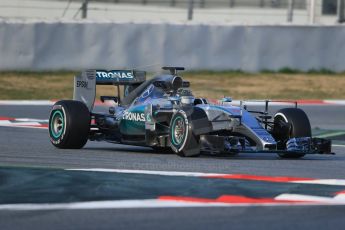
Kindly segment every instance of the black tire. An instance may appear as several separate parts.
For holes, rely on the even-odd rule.
[[[200,155],[200,139],[198,135],[194,135],[192,128],[192,122],[190,116],[187,116],[183,110],[180,110],[173,115],[170,122],[169,133],[169,140],[171,148],[177,155],[184,157],[192,157]]]
[[[88,139],[90,128],[90,113],[87,108],[85,104],[79,101],[67,100],[63,100],[55,103],[51,111],[49,121],[49,130],[50,140],[53,145],[58,148],[67,149],[79,149],[83,147],[86,143]]]
[[[304,111],[298,108],[285,108],[280,110],[275,114],[274,119],[274,123],[283,122],[287,123],[290,127],[285,135],[287,139],[297,137],[311,137],[311,127],[310,122],[308,117]],[[281,158],[301,158],[306,155],[304,154],[288,153],[282,153],[278,154]],[[285,142],[288,140],[282,140],[281,141]]]

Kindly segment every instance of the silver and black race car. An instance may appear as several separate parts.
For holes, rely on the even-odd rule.
[[[190,83],[182,79],[176,72],[185,68],[181,67],[162,67],[170,73],[161,75],[146,80],[146,72],[131,70],[88,70],[75,77],[74,84],[74,99],[57,101],[52,108],[49,120],[49,129],[50,139],[53,145],[59,148],[77,149],[83,147],[87,141],[104,141],[116,143],[151,147],[162,152],[170,150],[181,156],[197,156],[202,152],[207,152],[211,154],[222,154],[235,155],[241,152],[269,152],[276,153],[283,158],[300,158],[307,154],[331,154],[331,140],[312,138],[310,122],[305,112],[297,107],[297,103],[288,108],[281,109],[273,116],[268,113],[269,101],[264,101],[266,108],[262,111],[250,111],[245,101],[241,101],[240,106],[232,106],[230,98],[224,98],[218,103],[209,103],[207,99],[194,97],[190,88]],[[102,113],[97,113],[93,111],[96,94],[96,85],[114,85],[118,90],[117,96],[100,96],[101,102],[112,101],[114,106],[109,106],[109,111]]]

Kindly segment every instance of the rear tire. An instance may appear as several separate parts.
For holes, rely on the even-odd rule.
[[[200,155],[200,139],[198,135],[194,135],[192,128],[192,122],[190,117],[187,117],[186,113],[182,109],[173,115],[171,119],[169,131],[169,137],[170,145],[173,151],[178,155],[184,157],[192,157]]]
[[[288,131],[285,136],[288,139],[296,137],[311,137],[311,127],[310,122],[305,112],[302,110],[298,108],[285,108],[280,110],[275,114],[274,118],[274,122],[275,124],[279,122],[284,122],[290,125],[290,129]],[[278,155],[282,158],[302,158],[306,154],[286,153],[279,153]],[[286,140],[279,140],[286,144]]]
[[[49,121],[49,130],[50,140],[53,145],[58,148],[67,149],[79,149],[83,147],[86,143],[88,139],[90,128],[90,113],[88,109],[85,104],[79,101],[67,100],[63,100],[55,103],[51,111]]]

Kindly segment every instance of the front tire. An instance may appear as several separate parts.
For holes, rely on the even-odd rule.
[[[285,108],[280,110],[275,114],[274,119],[274,124],[278,124],[281,122],[285,125],[289,128],[284,135],[279,135],[281,139],[282,140],[278,140],[282,143],[285,144],[288,139],[296,137],[311,137],[311,127],[309,119],[304,111],[298,108]],[[306,154],[288,153],[279,153],[278,155],[282,158],[302,158]],[[279,130],[275,131],[279,132]]]
[[[67,100],[63,100],[55,103],[51,111],[49,121],[49,130],[50,140],[53,145],[58,148],[67,149],[79,149],[83,147],[86,143],[88,139],[90,127],[90,113],[87,108],[85,104],[79,101]]]
[[[171,119],[169,131],[169,137],[170,145],[173,151],[178,155],[184,157],[191,157],[200,155],[200,140],[199,136],[193,134],[191,117],[190,119],[182,109],[173,115]]]

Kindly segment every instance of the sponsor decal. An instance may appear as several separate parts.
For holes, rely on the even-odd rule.
[[[130,71],[97,71],[96,74],[97,74],[97,78],[102,79],[133,79],[134,77],[133,73]]]
[[[136,121],[145,122],[145,114],[143,113],[138,113],[125,111],[123,115],[123,119],[125,120]]]
[[[79,81],[79,79],[76,83],[76,87],[87,88],[88,88],[88,82],[86,81]]]

